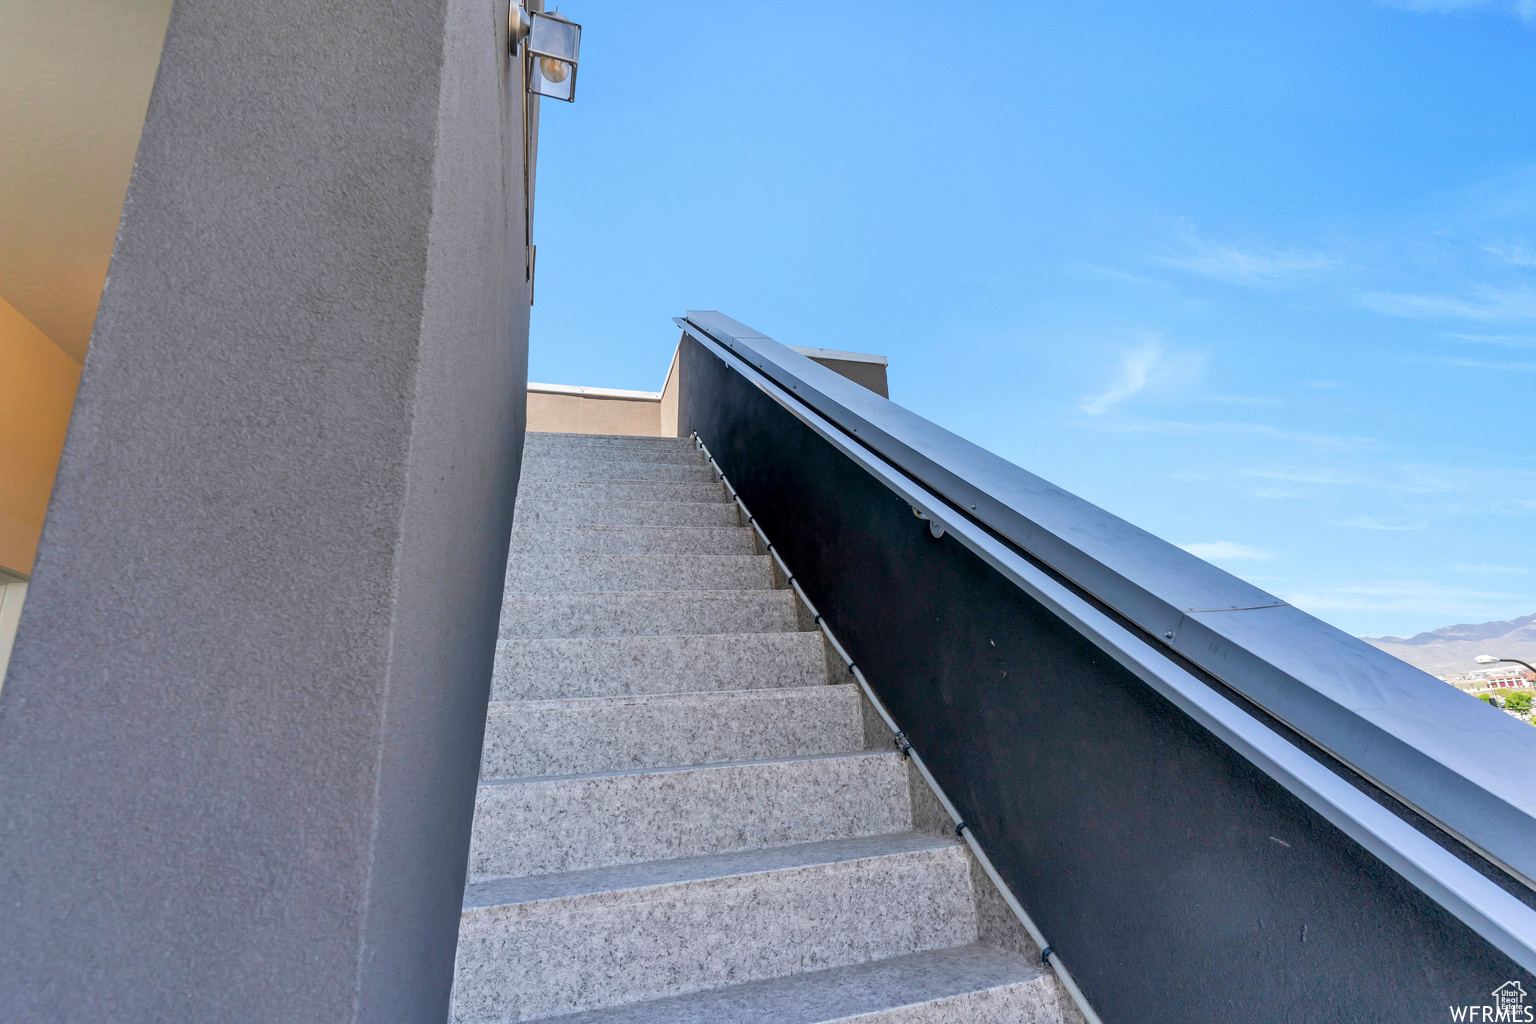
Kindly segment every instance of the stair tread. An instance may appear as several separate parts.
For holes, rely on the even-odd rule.
[[[517,501],[513,522],[567,525],[645,525],[671,524],[697,526],[740,526],[736,506],[725,502],[630,500],[602,500],[559,498],[528,498],[520,496]]]
[[[710,590],[632,591],[509,595],[503,602],[501,639],[618,636],[661,636],[788,632],[798,631],[797,611],[791,591],[772,589]]]
[[[630,445],[664,447],[682,447],[694,449],[695,445],[691,438],[651,436],[647,435],[599,434],[538,431],[528,430],[525,435],[528,446],[539,445],[553,446],[559,444],[574,446],[592,445],[605,447]]]
[[[892,750],[867,750],[864,701],[795,598],[693,439],[529,432],[516,502],[456,956],[452,1019],[458,1024],[548,1020],[560,1024],[1061,1024],[1062,1002],[1054,974],[1026,957],[976,941],[994,935],[979,926],[975,865],[957,837],[914,830],[910,767]]]
[[[755,688],[671,691],[634,694],[609,694],[521,700],[491,700],[487,714],[530,714],[542,710],[561,708],[597,707],[621,705],[659,705],[732,701],[744,702],[856,690],[856,684],[849,683],[769,688]]]
[[[730,866],[694,863],[679,870],[654,869],[643,877],[592,876],[524,894],[520,901],[476,906],[462,912],[454,1016],[463,1023],[525,1020],[624,1005],[973,943],[978,937],[969,866],[963,846],[928,835],[869,844],[858,857],[855,849],[761,853]]]
[[[665,501],[728,502],[723,485],[716,481],[697,482],[654,480],[572,480],[541,477],[531,477],[520,481],[519,493],[532,498],[558,497],[568,495],[613,495],[609,500],[658,500]],[[651,494],[675,496],[647,498]]]
[[[510,561],[504,582],[506,598],[535,594],[548,594],[656,592],[687,592],[728,590],[773,590],[774,578],[771,556],[752,554],[669,554],[585,553],[553,551],[549,552],[521,552]]]
[[[956,840],[908,831],[722,853],[543,874],[492,879],[466,885],[463,905],[466,913],[490,908],[630,891],[860,860],[958,848]]]
[[[896,752],[856,751],[850,752],[684,766],[614,770],[568,775],[482,781],[477,789],[468,876],[475,883],[499,877],[524,876],[893,832],[911,828],[911,811],[905,764]]]
[[[650,553],[598,552],[592,553],[570,552],[550,553],[546,561],[589,562],[603,564],[630,562],[637,564],[771,564],[771,556],[752,553],[681,553]],[[520,559],[528,563],[536,563],[543,557],[541,552],[519,552]]]
[[[750,528],[738,526],[616,525],[572,525],[549,523],[520,523],[512,529],[509,561],[513,562],[527,554],[566,551],[587,554],[732,554],[747,555],[756,554],[755,536]]]
[[[570,451],[551,452],[522,460],[522,479],[560,479],[564,481],[580,481],[587,478],[596,481],[621,481],[633,472],[638,482],[680,476],[708,483],[719,481],[716,471],[702,459],[691,457],[686,453],[666,453],[662,451],[638,451],[615,457],[611,453],[587,454]]]
[[[489,705],[482,756],[482,777],[507,777],[729,762],[757,757],[805,756],[859,748],[864,740],[856,685],[835,685],[588,696],[521,701],[495,701]]]
[[[582,506],[640,505],[653,506],[681,506],[732,507],[730,502],[724,501],[655,500],[620,498],[605,499],[599,498],[540,497],[527,499],[542,504],[552,504]],[[521,497],[518,502],[519,507],[523,504]]]
[[[535,776],[516,778],[484,779],[478,784],[481,791],[499,787],[558,781],[569,781],[631,776],[675,774],[757,766],[762,766],[837,759],[887,759],[900,756],[896,752],[887,750],[855,750],[811,755],[732,761],[695,765],[663,766],[634,769],[626,769],[553,776]]]
[[[731,690],[826,684],[825,649],[819,632],[756,632],[641,636],[511,639],[499,642],[492,694],[496,700],[535,699],[715,690]]]
[[[1050,972],[1013,953],[978,944],[971,944],[734,986],[543,1019],[551,1024],[715,1024],[724,1020],[736,1024],[824,1024],[990,990],[1021,985],[1048,986]],[[1054,997],[1043,999],[1048,1008]]]

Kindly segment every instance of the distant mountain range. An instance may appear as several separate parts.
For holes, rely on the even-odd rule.
[[[1472,624],[1460,624],[1420,633],[1407,639],[1393,636],[1361,638],[1374,646],[1432,674],[1464,673],[1479,668],[1472,660],[1479,654],[1516,658],[1536,664],[1536,613],[1513,620]]]

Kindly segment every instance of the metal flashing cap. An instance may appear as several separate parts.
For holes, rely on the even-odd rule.
[[[563,17],[557,12],[535,12],[530,15],[531,25],[527,40],[527,50],[530,62],[528,89],[531,93],[568,102],[573,102],[581,33],[581,26]]]

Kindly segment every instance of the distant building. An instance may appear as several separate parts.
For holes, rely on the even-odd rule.
[[[1507,688],[1522,688],[1536,685],[1536,675],[1523,667],[1514,665],[1496,667],[1457,674],[1450,674],[1438,676],[1444,681],[1466,692],[1477,693]]]

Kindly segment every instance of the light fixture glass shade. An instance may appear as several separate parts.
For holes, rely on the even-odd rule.
[[[558,14],[538,12],[531,15],[532,24],[528,40],[529,53],[539,56],[548,56],[574,64],[579,58],[581,26],[565,19]]]
[[[576,73],[576,65],[551,57],[532,56],[527,90],[537,95],[569,102],[573,102]]]
[[[569,102],[573,101],[581,32],[581,26],[565,19],[557,14],[536,12],[531,14],[532,25],[527,40],[527,50],[530,60],[529,91],[538,95]]]

